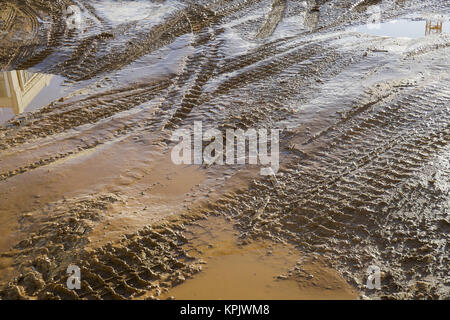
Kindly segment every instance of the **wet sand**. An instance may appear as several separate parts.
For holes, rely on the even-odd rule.
[[[189,229],[190,239],[186,248],[191,255],[205,262],[201,273],[163,294],[160,299],[171,298],[186,300],[205,300],[209,299],[220,300],[272,300],[281,299],[285,300],[316,299],[358,299],[358,292],[347,284],[343,278],[334,270],[327,266],[316,257],[301,257],[300,253],[293,246],[286,244],[278,244],[271,241],[259,241],[243,242],[238,240],[239,232],[233,228],[232,221],[228,221],[224,218],[212,217],[196,226]]]

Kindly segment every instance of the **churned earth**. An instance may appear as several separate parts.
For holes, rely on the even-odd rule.
[[[0,139],[0,295],[1,299],[446,299],[450,298],[449,254],[448,245],[450,226],[450,3],[446,0],[239,0],[217,1],[3,0],[0,5]],[[259,165],[174,165],[170,154],[176,143],[170,138],[176,129],[192,130],[196,121],[202,121],[203,129],[280,129],[280,170],[274,175],[261,177]],[[71,290],[66,287],[68,265],[77,265],[81,271],[81,290]],[[373,290],[366,287],[369,266],[381,268],[381,289]],[[48,76],[52,79],[27,103],[25,98]],[[12,96],[24,99],[18,109],[8,104]]]

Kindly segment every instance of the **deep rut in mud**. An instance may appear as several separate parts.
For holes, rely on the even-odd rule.
[[[158,12],[150,18],[135,19],[132,11],[126,22],[107,12],[101,1],[4,1],[0,6],[0,66],[5,71],[22,70],[62,76],[71,93],[37,110],[17,116],[0,126],[0,222],[5,224],[5,240],[0,242],[0,266],[6,264],[0,296],[5,299],[26,298],[57,299],[110,299],[155,298],[201,271],[200,261],[185,250],[187,231],[201,220],[217,215],[229,218],[244,244],[262,239],[294,245],[302,254],[319,254],[365,297],[449,299],[448,251],[450,198],[450,70],[450,34],[444,32],[417,39],[382,37],[352,31],[351,26],[366,23],[374,6],[381,7],[385,23],[400,17],[424,22],[436,11],[448,20],[450,9],[448,1],[385,0],[381,1],[311,0],[307,1],[281,0],[191,1],[148,1],[145,11],[140,1],[132,1],[140,11]],[[146,164],[118,168],[106,162],[107,154],[170,153],[172,132],[178,128],[191,128],[195,121],[202,121],[205,128],[281,128],[282,168],[279,175],[265,178],[251,175],[239,189],[216,178],[227,170],[215,167],[198,169],[212,174],[200,188],[223,190],[212,199],[174,212],[171,218],[156,206],[144,226],[99,246],[89,246],[95,230],[111,212],[146,210],[134,204],[145,192],[135,186],[148,174]],[[55,190],[80,163],[97,156],[105,174],[93,187],[75,183],[68,195],[62,192],[47,198],[14,203],[13,190],[39,189],[41,177]],[[382,290],[372,291],[365,288],[366,270],[371,264],[382,268]],[[66,289],[67,265],[79,265],[83,276],[81,292]],[[83,19],[82,31],[69,28],[63,19],[70,4],[81,8]],[[247,167],[232,167],[230,175],[241,176]],[[96,172],[80,167],[80,177]],[[109,186],[115,178],[123,184]]]

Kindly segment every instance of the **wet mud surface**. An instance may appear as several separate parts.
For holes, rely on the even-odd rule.
[[[191,279],[187,279],[183,285],[176,286],[162,294],[161,298],[192,299],[289,299],[293,300],[302,299],[354,299],[358,298],[358,292],[349,285],[345,281],[336,271],[331,268],[319,256],[301,257],[294,246],[274,242],[270,240],[262,240],[253,241],[239,239],[240,233],[234,230],[232,221],[212,216],[187,229],[188,242],[185,246],[188,253],[203,263],[202,272]]]
[[[0,4],[0,66],[5,85],[0,86],[0,295],[1,299],[136,299],[205,298],[206,285],[217,280],[213,298],[237,296],[231,289],[220,285],[217,274],[239,283],[243,274],[221,269],[224,264],[258,274],[253,289],[239,291],[243,298],[259,298],[265,288],[267,297],[294,299],[335,298],[449,299],[450,125],[450,7],[447,0],[321,1],[268,0],[204,1],[88,1],[6,1]],[[202,121],[204,129],[280,128],[281,169],[276,176],[262,177],[254,166],[175,166],[170,159],[172,133],[179,128],[191,129],[195,121]],[[81,291],[66,288],[68,265],[80,266],[82,278]],[[372,264],[381,268],[381,290],[366,289],[367,270]],[[76,28],[67,24],[68,6],[80,8],[81,21]],[[376,7],[381,10],[381,29],[366,28]],[[12,92],[22,98],[7,105]],[[48,90],[44,100],[38,90]]]

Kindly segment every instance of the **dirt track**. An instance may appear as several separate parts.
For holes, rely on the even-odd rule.
[[[47,1],[6,1],[0,5],[3,34],[0,65],[5,70],[26,69],[63,76],[72,93],[36,111],[16,117],[0,127],[0,219],[2,235],[0,242],[0,279],[5,282],[2,298],[125,298],[152,297],[200,271],[199,262],[184,249],[191,226],[212,215],[225,215],[235,226],[243,243],[265,239],[292,244],[303,254],[319,254],[365,297],[449,299],[448,242],[449,238],[450,186],[450,33],[414,39],[382,37],[352,31],[351,27],[368,21],[368,8],[381,5],[383,22],[405,18],[424,20],[431,12],[450,17],[449,1],[287,1],[182,1],[166,10],[163,2],[158,18],[115,23],[105,12],[85,1],[60,1],[58,6]],[[282,169],[276,177],[265,178],[249,174],[246,166],[197,168],[182,181],[195,181],[185,190],[157,173],[158,165],[166,162],[172,143],[169,139],[174,129],[189,126],[201,119],[205,127],[232,128],[281,128]],[[62,17],[64,8],[73,3],[84,9],[83,34],[67,29]],[[83,289],[79,293],[65,288],[66,270],[68,264],[80,265],[83,276]],[[366,269],[373,264],[382,268],[382,291],[365,290]],[[109,235],[98,233],[108,223],[119,228]],[[169,166],[163,168],[181,178],[184,174]],[[116,220],[119,213],[132,218]],[[147,193],[163,198],[145,197]],[[210,200],[204,197],[212,189]]]

